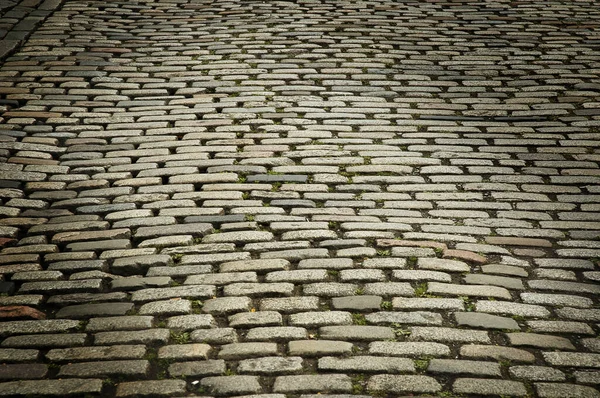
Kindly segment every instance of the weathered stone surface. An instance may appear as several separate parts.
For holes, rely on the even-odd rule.
[[[300,340],[298,341],[292,341],[288,343],[288,351],[290,356],[303,356],[310,357],[315,356],[336,355],[348,354],[352,352],[353,343],[335,341],[321,340]]]
[[[71,334],[54,334],[32,335],[22,335],[9,337],[3,340],[1,345],[4,347],[33,347],[37,348],[46,347],[62,347],[83,346],[85,343],[88,335],[84,333],[73,333]]]
[[[509,340],[511,345],[522,346],[529,346],[543,348],[553,348],[563,350],[575,350],[574,346],[567,338],[556,336],[531,333],[507,333],[506,335]]]
[[[20,319],[22,318],[45,319],[46,315],[42,312],[33,308],[26,306],[2,306],[0,309],[0,319]]]
[[[291,325],[304,326],[308,327],[312,326],[314,327],[328,325],[348,325],[352,324],[352,317],[349,312],[339,311],[326,311],[324,312],[314,311],[312,312],[303,312],[289,315],[289,321]]]
[[[418,393],[435,393],[441,391],[442,387],[434,378],[428,376],[412,375],[375,375],[370,378],[368,382],[367,388],[369,392],[379,392],[396,394],[417,392]]]
[[[214,296],[216,287],[208,285],[191,285],[189,286],[180,286],[168,288],[144,289],[136,291],[132,294],[132,301],[150,301],[174,298],[208,298]]]
[[[204,377],[201,381],[201,385],[207,389],[211,393],[218,396],[224,395],[241,394],[256,394],[261,392],[262,388],[257,377],[253,376],[212,376],[208,377]]]
[[[276,378],[273,388],[273,392],[278,393],[298,393],[323,392],[327,393],[340,392],[349,392],[353,389],[350,377],[346,375],[331,374],[329,375],[309,375],[287,376],[280,376]]]
[[[7,380],[30,379],[41,379],[45,377],[48,371],[48,366],[43,364],[2,364],[0,367],[0,380]]]
[[[480,361],[470,361],[451,359],[439,359],[435,358],[428,362],[427,372],[438,373],[461,374],[466,374],[484,376],[494,376],[501,377],[502,373],[500,370],[500,365],[496,363]]]
[[[512,366],[509,368],[509,372],[512,377],[519,379],[537,381],[564,381],[566,378],[565,374],[561,371],[550,367],[540,366]]]
[[[22,334],[43,333],[51,333],[64,332],[77,329],[79,326],[79,322],[72,320],[38,320],[34,321],[12,321],[0,323],[0,335]]]
[[[565,383],[534,383],[535,389],[539,397],[544,398],[595,398],[600,397],[600,394],[596,388]]]
[[[40,354],[37,349],[20,349],[6,348],[2,348],[0,351],[0,360],[3,362],[31,362],[37,360]]]
[[[204,360],[202,361],[196,361],[180,362],[171,364],[168,369],[169,374],[173,377],[188,376],[203,376],[220,375],[226,372],[225,360]]]
[[[0,308],[0,379],[19,383],[0,387],[0,396],[243,396],[251,398],[451,395],[476,397],[533,395],[540,397],[598,396],[600,248],[600,89],[598,7],[594,1],[395,1],[285,2],[177,0],[152,1],[0,0]],[[90,392],[77,382],[94,378]]]
[[[146,347],[143,345],[116,345],[114,346],[77,347],[72,348],[56,349],[52,349],[46,354],[46,358],[52,361],[69,361],[102,360],[133,359],[140,359],[146,354]]]
[[[499,361],[506,360],[517,362],[526,362],[533,363],[535,359],[534,355],[525,350],[509,347],[481,345],[472,344],[470,345],[463,345],[460,349],[460,355],[467,358],[480,358],[484,359],[487,358],[494,359]]]
[[[144,360],[130,360],[128,361],[113,361],[87,362],[72,364],[68,364],[61,366],[58,376],[65,377],[104,377],[117,375],[119,376],[142,377],[146,376],[150,369],[150,365],[148,361]]]
[[[216,323],[214,318],[212,315],[196,314],[188,315],[172,316],[167,319],[167,327],[170,329],[179,329],[186,330],[216,327]]]
[[[283,318],[281,314],[277,312],[273,311],[260,311],[256,312],[238,313],[228,317],[229,325],[233,327],[269,326],[280,325],[283,323]]]
[[[504,395],[522,397],[528,394],[524,384],[520,382],[506,380],[459,378],[453,384],[452,388],[455,393],[464,394],[487,395]]]
[[[426,342],[373,342],[369,344],[369,353],[375,355],[411,356],[446,356],[450,355],[450,348],[446,345],[440,343]]]
[[[355,356],[350,358],[323,357],[318,359],[318,368],[324,370],[353,373],[370,372],[374,373],[379,372],[392,373],[415,372],[413,361],[405,358],[362,356]]]
[[[228,360],[244,358],[257,357],[267,355],[277,355],[277,345],[274,343],[256,343],[239,343],[229,344],[222,347],[218,354],[219,358]]]
[[[461,326],[466,326],[480,328],[490,329],[521,330],[515,319],[503,317],[493,315],[477,313],[464,313],[458,312],[454,314],[457,324]]]
[[[379,309],[382,300],[381,296],[365,295],[367,296],[356,296],[340,297],[336,297],[332,299],[332,304],[335,309],[346,310],[354,310],[358,311],[371,310]]]
[[[147,381],[143,381],[125,382],[117,384],[116,397],[151,396],[163,396],[167,397],[172,396],[183,395],[186,391],[186,383],[182,380],[151,380]]]
[[[600,368],[600,354],[579,352],[542,352],[545,361],[552,365],[557,366],[583,367],[592,368]]]
[[[179,345],[169,345],[161,347],[158,351],[158,358],[163,359],[207,359],[210,351],[211,351],[211,346],[207,344],[181,344]]]
[[[319,328],[319,336],[324,339],[341,340],[364,340],[368,341],[373,340],[386,340],[395,338],[395,334],[392,329],[388,327],[372,326],[326,326]]]
[[[89,394],[100,393],[102,389],[102,380],[98,379],[64,379],[62,380],[41,380],[33,381],[25,380],[0,383],[0,395],[10,396],[13,395],[39,395],[70,396],[75,396],[83,394]]]
[[[300,357],[266,357],[262,358],[247,359],[240,361],[238,368],[238,372],[242,373],[261,374],[269,375],[276,374],[292,374],[301,372],[303,369],[303,359]]]
[[[133,309],[133,303],[101,303],[97,304],[86,304],[63,307],[56,314],[56,318],[87,318],[97,316],[109,316],[124,315],[129,311]]]
[[[138,312],[141,315],[153,315],[157,316],[166,315],[180,315],[187,314],[191,313],[192,309],[192,304],[190,300],[178,299],[167,300],[157,301],[146,303],[141,306]]]
[[[231,328],[216,328],[212,329],[202,329],[193,331],[190,335],[192,341],[210,344],[227,344],[234,343],[238,341],[238,336],[235,329]]]
[[[445,342],[480,343],[491,343],[488,333],[484,331],[466,330],[441,327],[412,327],[411,329],[410,340],[415,341],[441,341]]]

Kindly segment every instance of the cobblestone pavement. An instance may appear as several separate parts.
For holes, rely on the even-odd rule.
[[[66,0],[0,68],[0,246],[0,396],[146,397],[207,396],[301,397],[399,396],[599,398],[600,368],[600,269],[600,7],[592,1],[474,0],[273,1],[231,0]]]
[[[20,46],[36,27],[41,23],[60,5],[63,0],[0,0],[0,60]]]

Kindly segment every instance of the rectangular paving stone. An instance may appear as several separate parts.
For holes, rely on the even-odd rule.
[[[533,332],[550,333],[572,334],[576,334],[593,335],[595,334],[592,328],[588,324],[581,322],[559,321],[527,321],[527,325],[530,327]]]
[[[333,308],[340,310],[353,310],[357,311],[370,310],[379,310],[382,300],[382,296],[364,295],[361,296],[333,297],[332,302]]]
[[[378,393],[376,392],[397,394],[412,393],[435,393],[441,391],[442,387],[434,378],[428,376],[416,375],[392,375],[384,374],[370,377],[367,386],[367,390],[372,393]]]
[[[511,366],[509,369],[509,373],[512,377],[525,380],[540,381],[562,381],[566,380],[566,376],[562,371],[555,369],[551,367],[526,365],[527,366]]]
[[[205,376],[220,375],[225,373],[226,369],[226,365],[224,360],[206,360],[202,361],[197,361],[179,362],[171,364],[168,369],[169,374],[173,377],[188,376],[195,376],[200,377]]]
[[[47,303],[50,304],[60,305],[62,306],[72,304],[78,304],[94,302],[122,301],[127,299],[127,294],[120,292],[115,292],[111,293],[76,293],[61,295],[55,295],[48,298]]]
[[[382,340],[395,339],[395,334],[391,327],[373,326],[355,326],[345,325],[343,326],[323,326],[319,328],[319,336],[324,339],[339,340],[359,340],[363,341]]]
[[[203,306],[202,311],[207,313],[222,314],[238,312],[243,311],[249,311],[251,304],[251,298],[244,296],[238,297],[218,297],[210,299],[204,302]],[[260,285],[258,284],[249,284],[252,285]]]
[[[238,372],[243,373],[270,375],[280,375],[297,373],[302,371],[303,367],[303,359],[300,357],[264,357],[262,358],[256,358],[241,360],[238,366]]]
[[[264,273],[268,272],[288,269],[290,262],[284,259],[278,259],[250,260],[227,262],[220,265],[220,272],[236,272],[253,271],[259,273]]]
[[[4,339],[2,343],[2,347],[30,347],[34,348],[47,347],[58,347],[81,346],[85,344],[87,338],[87,334],[81,333],[72,333],[70,334],[54,334],[32,335],[26,335],[12,336]]]
[[[474,285],[470,286],[453,284],[446,284],[435,282],[428,282],[428,287],[427,292],[431,294],[453,295],[458,296],[492,297],[507,300],[512,300],[512,296],[508,290],[502,287],[482,285]]]
[[[145,289],[139,290],[134,292],[131,297],[132,301],[138,301],[142,302],[147,301],[154,301],[164,299],[179,298],[177,297],[186,298],[207,298],[212,297],[216,294],[215,285],[191,285],[187,286],[176,286],[167,288]]]
[[[39,380],[35,381],[29,380],[25,380],[0,383],[0,395],[8,396],[15,395],[36,395],[75,396],[78,394],[96,394],[102,392],[102,380],[98,379],[61,379],[57,380]]]
[[[411,333],[409,337],[410,341],[432,341],[451,342],[474,343],[485,343],[490,344],[491,342],[490,338],[487,332],[483,331],[456,329],[444,327],[420,327],[415,326],[410,329]]]
[[[340,392],[345,392],[347,393],[352,391],[352,383],[350,377],[346,375],[336,374],[330,374],[328,375],[307,375],[285,376],[278,376],[275,380],[273,387],[273,392],[278,393],[286,393],[290,394],[297,393],[323,392],[327,393]]]
[[[527,317],[546,318],[550,316],[550,312],[543,306],[500,301],[496,301],[478,300],[475,305],[477,311],[496,314],[506,314]]]
[[[279,283],[272,283],[264,282],[262,283],[234,283],[227,285],[223,288],[223,294],[226,296],[246,296],[250,297],[271,296],[291,296],[294,289],[294,284],[285,282]]]
[[[24,334],[47,333],[56,333],[67,332],[72,330],[76,330],[79,326],[79,322],[74,320],[26,320],[24,321],[12,321],[0,323],[0,335]]]
[[[591,368],[600,368],[600,354],[580,352],[542,352],[545,361],[554,366],[582,367]]]
[[[571,398],[588,397],[592,398],[598,396],[598,390],[592,387],[578,385],[567,383],[535,383],[534,386],[537,393],[540,398]]]
[[[88,332],[122,330],[138,330],[152,328],[153,316],[118,316],[116,317],[90,318],[85,329]]]
[[[440,356],[450,356],[450,348],[444,344],[432,342],[373,342],[369,344],[369,354],[376,355],[408,356],[415,356],[419,357],[424,356],[431,356],[435,357]]]
[[[177,345],[167,345],[159,348],[158,353],[158,358],[163,359],[175,359],[173,360],[182,359],[207,359],[210,351],[211,351],[211,346],[207,344],[181,344]]]
[[[122,344],[141,344],[164,343],[168,341],[170,337],[168,329],[149,329],[147,330],[125,331],[117,331],[99,332],[94,335],[94,343],[97,345]]]
[[[497,363],[481,361],[460,360],[448,359],[439,359],[435,358],[430,360],[427,370],[428,372],[437,373],[460,374],[464,374],[486,376],[492,376],[501,377],[501,366]]]
[[[323,340],[298,340],[288,342],[288,349],[289,355],[306,357],[330,355],[342,355],[351,353],[352,351],[353,344],[346,342]]]
[[[122,361],[112,361],[90,362],[86,362],[62,365],[57,376],[62,377],[97,377],[118,376],[141,377],[145,377],[148,373],[150,369],[150,363],[146,360],[126,360]]]
[[[587,308],[592,307],[593,301],[587,297],[565,294],[541,293],[521,293],[520,296],[525,303],[555,306],[566,306],[580,308]]]
[[[543,348],[552,348],[566,350],[575,350],[574,346],[567,338],[556,336],[532,333],[507,333],[506,335],[509,340],[511,345],[522,346],[529,346]]]
[[[52,281],[30,282],[23,283],[19,291],[21,293],[54,293],[52,294],[61,293],[93,292],[99,292],[102,288],[102,279],[88,279],[90,280],[68,281]]]
[[[535,359],[534,355],[526,350],[510,347],[474,344],[467,345],[463,345],[460,349],[460,355],[467,358],[494,359],[499,361],[508,360],[516,362],[526,362],[533,363]]]
[[[48,371],[47,365],[43,364],[2,364],[0,367],[0,380],[34,379],[40,379],[45,377]]]
[[[460,378],[455,380],[452,386],[453,392],[461,394],[490,395],[504,395],[522,397],[528,395],[527,389],[523,383],[515,381],[505,380],[486,379],[466,378]]]
[[[319,301],[318,297],[310,296],[306,296],[302,297],[295,297],[273,298],[260,299],[260,311],[275,311],[287,313],[304,312],[302,311],[317,310],[319,307]]]
[[[0,351],[0,361],[5,362],[32,362],[37,360],[40,354],[39,350],[33,349],[22,349],[6,348],[2,348]]]
[[[56,314],[56,318],[87,318],[97,316],[111,316],[124,315],[134,307],[133,303],[100,303],[96,304],[84,304],[80,305],[63,307]]]
[[[205,377],[201,380],[200,384],[210,392],[215,395],[250,394],[258,394],[263,390],[256,376],[246,376],[233,375],[229,376],[213,376]]]
[[[180,396],[186,393],[186,382],[183,380],[148,380],[144,381],[139,381],[123,382],[118,384],[115,397],[120,397],[157,396],[163,396],[167,397],[172,396]]]
[[[352,373],[360,373],[364,372],[373,373],[383,372],[384,373],[412,373],[416,371],[412,360],[404,358],[365,356],[355,356],[348,358],[327,357],[319,358],[318,363],[318,368],[323,370]]]
[[[70,348],[52,349],[46,354],[46,358],[51,361],[62,362],[79,361],[102,360],[137,359],[141,359],[146,353],[147,348],[143,345],[116,345],[114,346],[77,347]]]
[[[487,314],[468,312],[458,312],[454,314],[456,321],[459,326],[463,326],[479,328],[509,330],[521,330],[518,324],[514,319]]]
[[[235,359],[256,357],[268,355],[277,355],[277,344],[273,343],[253,342],[246,343],[234,343],[223,346],[219,352],[218,357],[221,359],[230,360]]]

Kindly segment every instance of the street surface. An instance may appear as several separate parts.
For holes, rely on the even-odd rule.
[[[600,92],[600,5],[595,1],[523,0],[295,0],[5,0],[0,8],[0,370],[0,396],[109,397],[196,397],[249,396],[256,398],[457,397],[600,398]]]

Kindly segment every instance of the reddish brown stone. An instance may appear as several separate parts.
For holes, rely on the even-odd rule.
[[[443,251],[443,258],[454,258],[474,263],[480,264],[484,264],[487,262],[487,258],[471,251],[461,250],[448,249]]]
[[[45,319],[46,315],[42,312],[35,309],[31,307],[25,306],[5,306],[0,308],[0,319],[30,318],[37,319]]]
[[[383,247],[399,246],[408,247],[427,247],[436,249],[447,250],[446,244],[438,242],[432,241],[412,241],[406,240],[384,239],[377,239],[377,245]]]
[[[0,247],[7,247],[15,245],[17,242],[17,240],[16,239],[8,238],[0,238]]]

